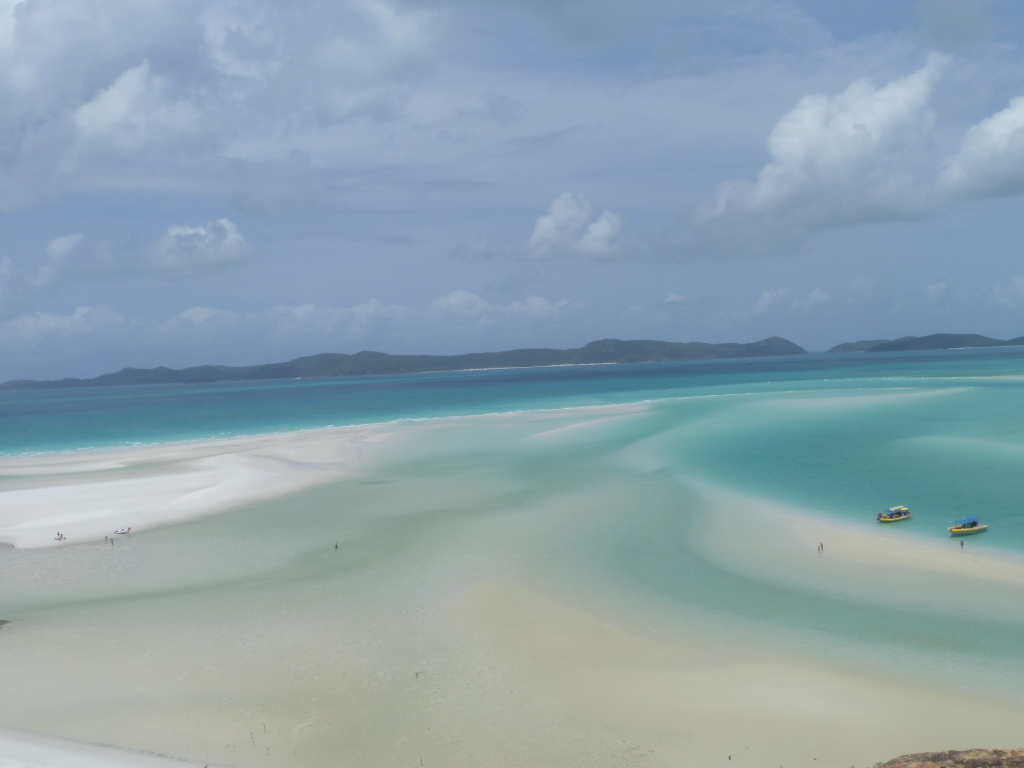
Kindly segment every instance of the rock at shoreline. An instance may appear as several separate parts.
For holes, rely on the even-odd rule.
[[[919,753],[904,755],[884,763],[877,764],[875,768],[1024,768],[1024,749],[1004,750],[995,750],[976,749],[964,751],[953,751],[934,753]]]

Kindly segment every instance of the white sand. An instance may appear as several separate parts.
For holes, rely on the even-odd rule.
[[[729,568],[822,591],[860,595],[874,601],[959,609],[968,605],[973,612],[987,610],[998,616],[1017,615],[1024,596],[1024,559],[978,550],[970,538],[945,538],[941,543],[915,535],[914,521],[863,526],[849,524],[819,512],[767,501],[691,478],[690,484],[701,491],[713,508],[703,529],[702,543],[708,556]],[[824,544],[824,551],[818,554],[818,544]]]
[[[436,517],[405,548],[397,534],[376,548],[370,535],[352,545],[350,567],[322,577],[228,589],[229,600],[210,590],[39,613],[0,629],[3,722],[21,727],[243,766],[305,766],[518,768],[525,765],[606,768],[628,764],[662,768],[864,766],[905,752],[977,746],[1020,747],[1024,709],[1021,700],[888,674],[865,665],[833,663],[701,624],[683,605],[671,622],[632,620],[631,597],[571,582],[574,575],[537,567],[558,526],[583,518],[616,490],[610,485],[550,497],[500,515]],[[877,595],[896,575],[903,588],[891,600],[929,601],[945,590],[991,593],[991,609],[1024,601],[1024,564],[924,542],[880,526],[877,533],[706,485],[698,487],[717,511],[702,543],[704,554],[726,566],[810,588]],[[196,515],[147,514],[147,510],[214,500],[201,514],[350,473],[359,450],[386,436],[374,427],[191,445],[7,461],[0,470],[20,487],[6,494],[52,494],[50,498],[99,508],[100,489],[121,489],[122,513],[156,525]],[[588,440],[605,422],[584,411],[480,418],[482,424],[546,449],[559,441]],[[51,765],[55,768],[93,768],[91,747],[62,744],[63,756],[26,752],[0,731],[0,768]],[[44,537],[51,532],[37,523],[41,504],[27,505],[3,530],[20,523]],[[144,755],[121,753],[103,765],[152,765]],[[442,439],[450,425],[440,420],[409,431]],[[461,507],[478,501],[461,487],[451,495]],[[134,523],[97,515],[108,528]],[[84,536],[65,518],[61,532]],[[156,501],[142,507],[131,494]],[[394,548],[401,557],[382,560]]]
[[[373,426],[314,430],[262,436],[132,448],[86,451],[0,460],[0,541],[21,548],[35,548],[102,539],[120,529],[141,530],[193,519],[341,478],[353,471],[363,450],[386,439],[390,433],[386,427]],[[66,538],[58,542],[58,532]]]
[[[210,764],[175,760],[160,756],[71,741],[0,728],[0,768],[218,768]]]

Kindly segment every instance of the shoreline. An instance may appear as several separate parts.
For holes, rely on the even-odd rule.
[[[193,520],[350,476],[356,471],[365,453],[395,433],[384,425],[369,427],[342,427],[237,438],[225,438],[126,448],[106,448],[0,459],[0,542],[19,548],[41,548],[103,540],[129,528],[136,531]]]
[[[0,767],[5,768],[225,768],[207,762],[183,760],[153,753],[141,752],[103,745],[64,739],[58,737],[15,730],[0,726]]]
[[[261,491],[251,481],[281,471],[275,493],[295,482],[307,489],[329,477],[362,477],[238,516],[181,527],[174,537],[138,537],[130,547],[8,554],[13,561],[51,567],[40,605],[27,607],[0,631],[0,674],[9,692],[3,722],[84,740],[59,743],[72,753],[60,763],[22,760],[11,768],[101,768],[76,755],[92,740],[204,760],[176,765],[310,766],[477,765],[618,766],[630,761],[657,768],[863,767],[902,753],[973,745],[1012,746],[1024,717],[1024,699],[992,682],[995,661],[967,685],[909,657],[905,667],[873,664],[854,633],[818,638],[795,623],[764,633],[756,611],[740,605],[713,616],[698,602],[667,603],[615,563],[593,573],[557,553],[596,527],[593,552],[617,538],[599,519],[641,503],[671,513],[684,507],[715,524],[685,532],[678,556],[697,564],[692,576],[712,582],[725,569],[802,595],[851,596],[879,605],[928,605],[964,621],[936,596],[990,593],[970,616],[995,614],[1024,595],[1024,561],[955,551],[883,527],[877,531],[680,474],[671,478],[639,463],[619,472],[617,448],[591,452],[626,429],[655,411],[643,402],[431,419],[402,429],[337,427],[278,435],[24,459],[0,465],[25,492],[47,482],[69,504],[107,482],[165,484],[235,471],[243,480],[238,498]],[[575,481],[550,462],[578,451]],[[98,585],[89,592],[61,580],[85,575]],[[911,620],[892,624],[893,633],[915,629]],[[0,728],[0,767],[8,745]],[[519,474],[522,465],[553,474]],[[228,456],[228,466],[202,464]],[[901,590],[880,591],[895,578]]]
[[[138,532],[157,527],[181,523],[234,509],[259,501],[286,495],[354,475],[366,453],[385,442],[403,428],[474,419],[498,419],[532,415],[543,417],[582,412],[633,412],[647,409],[648,401],[403,419],[361,425],[324,427],[232,437],[224,437],[110,448],[104,447],[5,457],[0,457],[0,541],[19,549],[53,547],[105,540],[128,528]]]

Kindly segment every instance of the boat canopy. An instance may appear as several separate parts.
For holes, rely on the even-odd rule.
[[[895,507],[889,508],[887,511],[891,513],[896,512],[898,512],[907,511],[907,507],[901,506],[897,506]]]
[[[981,518],[975,517],[972,517],[954,521],[958,524],[965,524],[975,522],[979,522]]]

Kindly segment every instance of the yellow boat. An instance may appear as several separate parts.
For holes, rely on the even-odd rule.
[[[878,514],[877,518],[879,522],[888,523],[910,519],[912,516],[907,507],[901,506],[890,508],[885,512]]]
[[[979,518],[974,517],[956,521],[953,526],[947,529],[950,536],[967,535],[981,532],[988,529],[989,526],[981,523]]]

